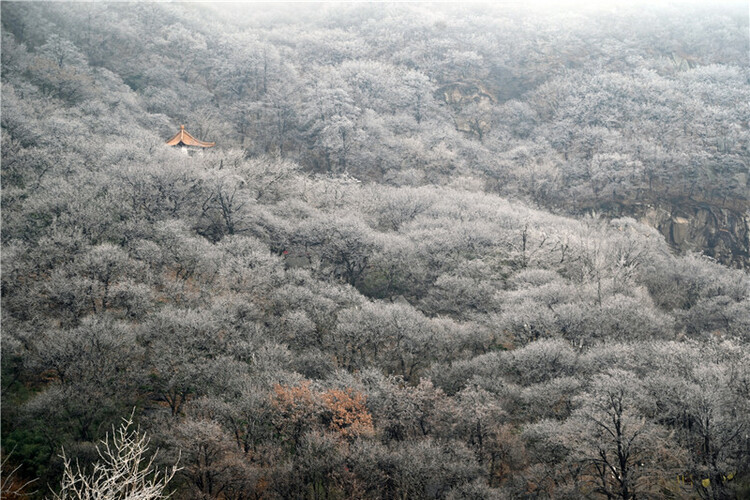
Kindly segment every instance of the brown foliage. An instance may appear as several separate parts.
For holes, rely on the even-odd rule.
[[[322,398],[325,406],[330,414],[330,429],[334,430],[340,433],[342,437],[351,438],[362,436],[370,436],[374,433],[372,418],[365,405],[365,396],[357,392],[350,388],[344,390],[332,389],[322,394]]]
[[[282,437],[292,440],[296,446],[304,432],[311,429],[315,422],[323,421],[328,424],[328,429],[337,432],[341,437],[350,438],[371,436],[374,432],[372,416],[366,408],[364,395],[349,388],[343,390],[333,389],[320,393],[311,390],[309,381],[305,381],[295,386],[277,384],[271,397],[272,408],[275,414],[273,421],[277,431]]]
[[[302,435],[312,425],[320,411],[320,404],[316,394],[310,390],[310,381],[303,381],[299,385],[293,386],[276,384],[271,399],[272,408],[274,413],[273,424],[278,434],[285,439],[290,439],[296,447]]]

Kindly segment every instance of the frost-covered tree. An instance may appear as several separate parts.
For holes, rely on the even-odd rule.
[[[63,454],[64,470],[59,492],[53,492],[51,499],[58,500],[152,500],[168,498],[167,486],[179,469],[178,465],[174,465],[160,472],[154,462],[156,454],[149,456],[149,438],[137,428],[133,428],[134,422],[132,416],[123,420],[119,428],[113,428],[111,437],[107,437],[96,447],[100,458],[94,465],[93,470],[88,471],[75,464]]]

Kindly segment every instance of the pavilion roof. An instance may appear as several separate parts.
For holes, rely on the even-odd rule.
[[[207,148],[215,146],[215,142],[207,142],[199,140],[195,138],[185,130],[185,126],[181,124],[180,130],[177,134],[167,141],[166,140],[166,144],[170,146],[179,146],[179,145],[200,147]]]

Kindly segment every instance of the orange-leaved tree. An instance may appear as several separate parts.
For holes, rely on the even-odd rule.
[[[340,433],[342,437],[351,438],[362,436],[370,436],[374,433],[372,418],[365,405],[366,400],[364,395],[348,387],[346,390],[332,389],[322,394],[322,399],[326,410],[326,415],[330,420],[329,428]]]
[[[276,431],[283,440],[290,441],[296,449],[304,432],[309,430],[318,422],[321,411],[320,399],[310,388],[310,381],[304,381],[295,386],[275,384],[271,400],[272,410],[274,414],[272,420]]]

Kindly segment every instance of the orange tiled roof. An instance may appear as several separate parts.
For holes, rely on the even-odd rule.
[[[184,125],[181,125],[180,131],[174,136],[166,142],[167,145],[172,146],[176,146],[180,145],[201,147],[206,148],[215,146],[215,142],[207,142],[199,140],[195,138],[186,131]]]

